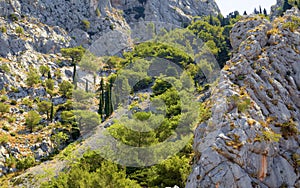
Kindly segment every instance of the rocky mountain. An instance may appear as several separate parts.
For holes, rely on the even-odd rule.
[[[59,49],[80,45],[95,48],[102,54],[117,54],[118,50],[130,46],[130,40],[126,37],[118,37],[118,35],[128,35],[132,23],[147,21],[154,21],[182,26],[190,21],[192,17],[211,14],[215,15],[220,12],[216,4],[213,0],[198,1],[200,0],[154,1],[140,0],[136,1],[96,0],[41,0],[37,1],[25,0],[1,0],[0,5],[0,79],[1,103],[12,104],[4,118],[0,119],[0,170],[0,177],[8,173],[16,171],[16,166],[7,164],[9,160],[20,159],[25,156],[32,156],[38,160],[49,157],[54,151],[54,143],[51,137],[55,133],[54,129],[42,127],[40,131],[32,132],[26,131],[25,116],[30,110],[38,110],[35,99],[43,101],[51,101],[58,108],[65,108],[66,98],[59,95],[59,85],[65,80],[71,81],[72,69],[67,59],[62,57]],[[48,78],[44,75],[39,78],[41,82],[34,87],[27,86],[26,80],[32,68],[38,70],[42,66],[49,66],[49,74],[54,83],[55,96],[50,96],[44,83]],[[91,83],[95,80],[92,75],[78,69],[78,74],[86,75],[77,82],[85,84],[86,80]],[[100,37],[102,41],[95,43]],[[107,47],[102,51],[103,44]],[[95,81],[99,83],[99,76]]]
[[[222,71],[216,87],[212,89],[212,95],[206,103],[211,106],[212,115],[209,120],[199,125],[195,132],[194,147],[196,155],[193,170],[188,180],[186,187],[294,187],[300,187],[300,137],[299,133],[300,127],[300,30],[300,13],[298,9],[294,8],[281,17],[277,18],[272,22],[257,16],[246,17],[235,25],[231,32],[231,42],[235,52]]]

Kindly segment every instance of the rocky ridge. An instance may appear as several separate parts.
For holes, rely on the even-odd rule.
[[[300,30],[299,26],[300,14],[298,9],[294,8],[281,17],[275,19],[272,23],[260,17],[250,16],[237,23],[231,31],[231,42],[235,52],[231,60],[226,65],[222,71],[217,86],[213,89],[212,95],[206,104],[211,105],[212,116],[208,121],[200,124],[195,131],[194,148],[196,155],[193,170],[188,180],[187,187],[300,187],[300,151],[299,147],[300,109],[300,44]]]

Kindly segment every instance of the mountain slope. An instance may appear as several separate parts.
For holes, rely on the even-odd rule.
[[[194,148],[196,155],[193,170],[187,183],[187,187],[257,187],[300,187],[299,165],[300,155],[299,143],[300,101],[300,35],[299,31],[300,21],[300,14],[298,9],[294,8],[287,12],[283,18],[278,18],[272,23],[259,17],[248,17],[237,23],[231,31],[231,42],[236,52],[221,72],[220,79],[217,86],[213,90],[212,95],[207,103],[212,105],[212,116],[208,121],[201,124],[195,131]]]

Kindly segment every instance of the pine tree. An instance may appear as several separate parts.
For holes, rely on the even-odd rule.
[[[76,67],[77,65],[81,60],[85,52],[85,49],[81,46],[76,46],[78,47],[70,48],[62,48],[61,51],[62,55],[67,58],[71,58],[71,63],[73,67],[73,77],[72,75],[74,86],[76,82],[75,80],[76,72]]]

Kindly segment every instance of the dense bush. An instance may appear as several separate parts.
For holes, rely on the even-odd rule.
[[[32,132],[34,128],[38,125],[41,119],[40,115],[37,112],[33,111],[29,111],[27,115],[26,114],[26,119],[25,121],[27,126],[30,130]]]

